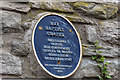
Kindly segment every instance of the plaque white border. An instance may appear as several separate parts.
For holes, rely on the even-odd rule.
[[[61,15],[54,13],[45,13],[47,14],[43,14],[39,19],[35,25],[32,33],[32,45],[34,53],[35,56],[38,62],[43,69],[50,75],[56,78],[66,78],[70,76],[76,71],[80,64],[82,57],[82,49],[81,40],[79,35],[75,27],[74,26],[68,19]],[[39,60],[37,55],[36,52],[34,45],[34,35],[37,24],[45,17],[50,15],[56,15],[61,17],[68,21],[70,24],[70,26],[71,24],[76,33],[79,40],[80,48],[80,54],[79,61],[75,69],[69,74],[65,76],[57,76],[48,71],[42,64]]]

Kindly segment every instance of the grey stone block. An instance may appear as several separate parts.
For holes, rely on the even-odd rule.
[[[13,12],[7,11],[0,11],[0,12],[2,16],[0,16],[0,17],[2,20],[2,32],[5,33],[17,33],[22,31],[21,24],[21,14]]]
[[[9,53],[5,52],[0,52],[0,58],[1,56],[0,65],[2,65],[2,72],[0,72],[2,74],[7,74],[20,75],[22,74],[22,68],[21,59],[20,61],[19,57],[14,56]]]
[[[30,8],[30,5],[16,2],[12,1],[14,2],[3,1],[0,6],[0,8],[8,10],[17,11],[26,13],[29,12]]]

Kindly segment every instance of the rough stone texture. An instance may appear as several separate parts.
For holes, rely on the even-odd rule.
[[[110,2],[114,3],[118,3],[120,1],[118,0],[72,0],[66,1],[68,0],[61,0],[63,1],[59,0],[49,0],[49,2],[67,2],[65,1],[70,2],[79,2],[80,1],[89,2],[102,3]],[[42,1],[40,0],[29,0],[30,2],[33,1],[31,2],[35,1],[33,2],[38,1]],[[46,1],[48,0],[43,0]],[[18,0],[18,1],[19,1],[20,0]],[[25,0],[25,1],[26,1],[27,0]]]
[[[0,22],[0,36],[2,33],[2,24]]]
[[[95,26],[87,25],[85,25],[87,37],[87,40],[90,42],[95,42],[97,39],[97,34]]]
[[[19,56],[28,56],[26,55],[30,52],[29,51],[27,43],[23,42],[15,41],[13,42],[12,42],[11,46],[12,50],[11,48],[11,54]]]
[[[23,12],[27,13],[30,9],[30,6],[28,4],[24,4],[16,2],[9,2],[3,1],[1,5],[0,4],[0,8],[8,10],[11,10]]]
[[[35,77],[32,73],[30,69],[30,64],[28,58],[24,57],[22,57],[21,61],[22,59],[22,75],[19,77],[24,78],[35,78]],[[31,56],[31,58],[32,58],[32,57]]]
[[[2,40],[6,43],[10,43],[19,41],[19,42],[23,41],[24,34],[20,33],[4,33],[2,36]]]
[[[115,17],[116,13],[117,15],[118,8],[117,7],[112,5],[98,4],[93,3],[81,2],[78,2],[74,3],[75,8],[81,10],[83,14],[88,15],[90,15],[100,19],[107,19]]]
[[[2,48],[3,44],[4,44],[2,39],[2,35],[0,35],[0,48]]]
[[[120,1],[118,4],[118,9],[120,12]]]
[[[103,21],[101,24],[100,29],[100,33],[101,39],[112,44],[119,44],[118,41],[119,36],[118,33],[119,29],[118,28],[118,23],[119,22],[110,20],[108,21]]]
[[[120,45],[120,43],[118,43],[119,37],[118,30],[119,32],[118,23],[118,22],[114,20],[111,20],[107,21],[109,20],[105,20],[103,21],[98,21],[99,25],[100,26],[90,25],[85,25],[87,39],[88,41],[93,43],[94,42],[97,40],[99,40],[99,39],[104,41],[105,42],[110,42],[108,43],[114,45],[112,44],[116,45],[114,44],[119,45]]]
[[[109,3],[104,4],[102,0],[98,3],[87,3],[79,2],[75,3],[76,8],[80,8],[75,10],[72,5],[74,3],[46,3],[34,2],[30,2],[32,8],[29,12],[29,3],[11,3],[5,2],[3,3],[8,3],[6,7],[5,5],[2,12],[0,9],[0,41],[0,54],[3,55],[3,59],[0,55],[0,58],[2,58],[2,60],[0,60],[0,64],[3,65],[3,77],[6,78],[14,78],[12,77],[19,78],[52,78],[52,76],[48,75],[40,66],[36,59],[35,58],[31,42],[32,32],[35,24],[39,18],[43,15],[47,13],[53,12],[62,15],[70,20],[74,25],[76,29],[80,35],[81,36],[82,44],[87,44],[83,46],[83,56],[82,61],[79,67],[76,71],[70,78],[87,78],[85,77],[91,78],[96,77],[100,74],[99,69],[96,62],[91,60],[91,55],[95,55],[93,42],[97,40],[99,40],[101,45],[104,47],[98,50],[103,51],[100,54],[106,57],[106,61],[110,63],[109,67],[108,65],[108,70],[110,74],[114,77],[118,78],[119,71],[118,66],[119,65],[118,60],[119,51],[120,49],[118,49],[119,43],[116,42],[120,39],[120,38],[118,34],[118,29],[119,31],[117,19],[113,17],[116,15],[117,8],[115,6],[111,6],[111,3],[107,4]],[[100,18],[101,19],[95,19],[97,18],[95,17]],[[102,19],[108,19],[106,20],[100,20]],[[109,19],[109,18],[113,18],[114,19]],[[4,4],[0,5],[0,6],[4,6],[2,5]],[[117,4],[112,4],[115,5]]]
[[[119,49],[114,47],[108,46],[104,46],[100,49],[98,50],[103,52],[101,53],[99,54],[102,55],[106,57],[118,57],[119,51]],[[96,55],[95,50],[94,52],[95,47],[92,45],[86,45],[86,47],[84,47],[84,50],[83,55],[88,56]]]
[[[50,3],[52,2],[38,2],[40,3],[36,2],[32,2],[32,6],[33,8],[42,9],[54,11],[64,12],[68,12],[73,13],[74,12],[71,6],[67,3],[54,2]]]
[[[0,17],[0,36],[2,33],[2,17]],[[0,16],[2,16],[2,11],[0,11]]]
[[[11,52],[11,49],[14,48],[14,47],[12,46],[14,42],[15,43],[16,42],[17,43],[18,42],[18,44],[23,41],[23,34],[22,33],[10,33],[8,34],[8,33],[4,33],[2,34],[2,40],[3,42],[2,42],[2,48],[5,52],[8,52],[12,54],[18,54],[18,53],[13,53],[13,52]],[[21,51],[21,53],[19,53],[19,55],[23,55],[23,54],[21,54],[21,53],[25,53]],[[18,47],[15,47],[17,49],[19,47],[20,48],[19,46],[21,46],[20,44]]]
[[[1,15],[0,17],[2,17],[2,28],[3,33],[17,33],[22,31],[21,24],[21,15],[18,13],[7,11],[0,11],[1,14],[2,12],[2,16]]]
[[[0,63],[2,66],[2,74],[7,74],[20,75],[22,74],[22,69],[21,60],[17,57],[14,56],[9,53],[5,52],[7,53],[1,52],[0,53],[1,57],[2,55],[2,61],[0,61]],[[0,71],[0,73],[1,73],[1,72]]]
[[[93,19],[90,19],[84,16],[80,16],[79,14],[79,16],[73,15],[62,15],[64,16],[69,20],[72,22],[78,23],[89,24],[94,24],[92,25],[96,24],[98,23]]]
[[[86,58],[84,57],[81,62],[81,64],[75,73],[72,77],[73,78],[77,78],[90,77],[95,77],[101,74],[100,73],[98,66],[96,62],[91,60],[90,58]],[[118,63],[118,59],[117,58],[115,59],[108,59],[104,62],[109,62],[110,64],[110,65],[106,67],[108,67],[108,71],[110,75],[116,77],[116,75],[117,75],[119,70]]]
[[[119,66],[120,64],[118,60],[120,59],[118,58],[114,59],[106,59],[106,61],[104,61],[110,63],[110,65],[108,65],[108,71],[110,75],[114,75],[114,77],[118,78],[118,77],[117,73],[118,75],[120,71]]]
[[[22,25],[22,27],[25,31],[29,29],[31,25],[31,22],[24,22]]]
[[[99,71],[99,69],[96,62],[91,61],[89,58],[83,58],[81,62],[81,64],[75,73],[73,77],[74,78],[78,78],[89,77],[92,76],[90,77],[95,77],[100,74]]]
[[[103,0],[104,2],[108,2],[117,3],[120,1],[118,0]]]

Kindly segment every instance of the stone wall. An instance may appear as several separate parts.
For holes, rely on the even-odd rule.
[[[109,74],[114,78],[118,79],[119,71],[119,66],[118,60],[120,56],[119,55],[119,50],[120,42],[119,44],[120,37],[118,33],[120,29],[118,23],[119,25],[119,20],[118,20],[120,13],[119,15],[120,10],[118,4],[116,3],[107,2],[103,3],[95,2],[36,2],[32,1],[28,2],[8,2],[2,1],[0,5],[1,10],[0,11],[0,55],[2,56],[0,61],[0,65],[2,65],[2,70],[0,74],[2,74],[2,78],[52,78],[52,76],[48,75],[40,66],[35,58],[32,48],[31,43],[31,37],[33,28],[36,22],[42,14],[51,12],[56,13],[57,13],[64,16],[70,20],[74,25],[80,35],[82,43],[83,51],[83,56],[82,61],[79,67],[75,73],[71,76],[68,78],[96,78],[100,73],[99,69],[96,62],[92,61],[91,58],[92,55],[96,55],[94,51],[94,47],[93,43],[97,40],[99,40],[101,46],[103,46],[101,55],[103,55],[106,57],[106,61],[110,63],[108,67]]]

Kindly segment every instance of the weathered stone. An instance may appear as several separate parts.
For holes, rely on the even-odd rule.
[[[30,28],[31,24],[31,22],[26,22],[22,24],[22,27],[24,30],[28,30]]]
[[[106,20],[108,21],[103,21],[99,22],[99,27],[90,25],[85,25],[86,31],[87,40],[90,42],[95,42],[95,41],[100,39],[106,42],[109,42],[111,44],[120,45],[120,43],[118,43],[119,37],[118,30],[119,32],[118,23],[119,22],[112,20],[114,21],[110,20]]]
[[[82,58],[81,64],[80,65],[76,72],[73,74],[72,78],[77,78],[90,77],[96,77],[100,74],[99,69],[96,62],[93,61],[89,58]]]
[[[2,25],[0,23],[0,36],[2,33],[2,26],[1,28]]]
[[[106,2],[118,3],[120,1],[118,0],[103,0],[104,4]]]
[[[1,27],[0,28],[0,36],[2,33],[2,27]],[[1,25],[0,23],[0,27]]]
[[[6,43],[11,43],[17,41],[23,41],[24,34],[20,33],[11,33],[7,34],[9,33],[4,33],[2,36],[2,40]]]
[[[12,47],[12,45],[11,47],[12,43],[17,42],[19,43],[23,41],[24,34],[20,33],[8,33],[10,34],[6,33],[4,33],[0,36],[2,36],[2,42],[3,40],[1,47],[2,45],[2,49],[6,52],[9,52],[10,54]],[[23,52],[22,51],[22,53],[23,53]],[[17,53],[16,52],[16,54],[17,54]]]
[[[100,36],[102,40],[108,42],[112,44],[119,44],[118,41],[119,36],[118,31],[119,31],[118,26],[118,22],[116,21],[112,21],[110,20],[108,21],[109,20],[101,22],[101,24],[99,28],[100,28]]]
[[[15,42],[12,42],[11,46],[12,50],[11,48],[11,54],[19,56],[28,56],[26,55],[30,52],[29,51],[27,43],[18,41],[13,41]]]
[[[114,77],[118,78],[119,70],[120,72],[119,66],[120,64],[118,60],[120,59],[118,58],[114,58],[116,59],[106,59],[105,62],[107,62],[111,65],[108,65],[108,70],[109,74],[113,76]]]
[[[120,13],[120,1],[118,4],[118,9]]]
[[[54,11],[64,12],[68,12],[73,13],[74,12],[72,8],[68,3],[54,2],[32,2],[32,7],[34,8],[47,10]]]
[[[94,24],[98,24],[98,23],[95,19],[86,17],[87,16],[83,16],[77,13],[73,14],[67,14],[63,13],[65,14],[57,13],[58,14],[59,14],[65,17],[72,22],[77,23],[91,24],[96,25]],[[26,21],[23,25],[23,28],[27,28],[27,26],[30,27],[31,23],[29,20],[27,23]],[[40,19],[39,14],[48,13],[52,13],[50,12],[43,12],[36,15],[38,16],[37,19],[38,21],[39,17]],[[35,16],[35,18],[36,18],[36,17]]]
[[[10,3],[6,2],[8,6],[4,6],[4,4],[0,5],[0,6],[3,6],[3,10],[4,12],[0,11],[0,55],[2,54],[5,57],[0,56],[0,66],[3,70],[0,73],[5,74],[4,77],[6,78],[9,76],[13,77],[16,75],[22,75],[18,77],[27,78],[53,78],[45,72],[40,66],[35,58],[32,47],[31,42],[32,33],[34,26],[37,21],[44,13],[39,13],[43,11],[42,9],[52,11],[72,13],[75,13],[73,14],[69,14],[61,13],[77,26],[75,26],[75,27],[82,37],[81,37],[83,42],[87,44],[89,42],[88,41],[93,43],[97,40],[100,40],[100,43],[105,41],[105,46],[99,50],[103,52],[100,54],[106,57],[106,61],[110,63],[110,65],[108,65],[108,70],[110,74],[114,77],[118,78],[117,76],[119,73],[119,66],[118,68],[119,63],[117,58],[119,54],[119,49],[117,47],[120,43],[118,43],[119,38],[120,39],[118,30],[119,30],[118,26],[119,26],[117,21],[107,20],[103,20],[105,21],[99,20],[100,19],[106,19],[113,18],[116,14],[117,9],[116,7],[102,4],[94,3],[90,3],[79,7],[83,9],[79,15],[71,9],[68,7],[67,9],[66,6],[67,3],[59,3],[59,5],[52,3],[40,3],[36,2],[32,4],[32,8],[33,6],[38,9],[33,9],[29,15],[27,14],[27,17],[22,16],[24,17],[23,21],[26,21],[21,27],[21,15],[18,13],[15,12],[24,12],[26,13],[29,12],[28,7],[24,7],[24,5],[29,6],[28,4],[20,3]],[[75,78],[92,77],[96,77],[100,74],[99,69],[96,62],[91,60],[91,56],[97,54],[94,52],[94,48],[93,45],[89,45],[85,47],[84,46],[85,50],[83,48],[83,58],[81,63],[79,67],[76,71],[70,78]],[[21,65],[21,60],[17,57],[13,55],[16,55],[22,58],[23,63],[22,64],[24,65]],[[84,16],[86,15],[90,15],[99,18],[97,19],[90,17]],[[35,18],[31,23],[31,21],[34,17],[30,15],[33,14],[35,15],[38,14]],[[90,24],[98,24],[97,21],[101,21],[99,25],[87,25]],[[112,2],[114,0],[100,0],[105,2],[110,1]],[[56,6],[62,6],[60,8],[54,7],[53,8],[54,4]],[[27,18],[32,19],[30,21],[26,22]],[[23,33],[18,33],[22,31],[24,31]],[[25,58],[26,62],[24,64],[24,60]],[[93,0],[99,2],[101,2],[97,0]],[[64,8],[66,9],[62,8],[64,6],[66,7]],[[26,41],[23,41],[23,37],[24,39]],[[8,11],[4,11],[5,10],[10,10]],[[63,6],[61,4],[65,4]],[[47,7],[45,6],[43,5],[47,5]],[[81,33],[84,32],[84,34]],[[12,12],[9,11],[11,10]],[[40,12],[38,11],[41,10]],[[110,43],[109,45],[107,44]],[[24,34],[25,31],[25,35]]]
[[[2,17],[0,17],[0,36],[2,33],[2,26],[3,28],[2,23]],[[2,16],[1,10],[0,12],[0,16]]]
[[[0,48],[2,48],[3,44],[4,44],[2,39],[2,35],[0,35]]]
[[[51,2],[76,2],[80,1],[89,2],[102,3],[112,2],[113,3],[118,3],[120,1],[118,0],[72,0],[66,1],[68,0],[61,0],[63,1],[59,0],[55,1],[57,0],[49,0],[50,3]],[[37,1],[37,2],[41,0],[28,0],[33,2]],[[47,2],[48,0],[44,0],[44,2]],[[16,0],[18,1],[20,0]]]
[[[17,57],[14,56],[9,53],[5,52],[0,52],[0,54],[2,57],[2,61],[0,61],[0,65],[2,65],[2,72],[0,72],[2,74],[7,74],[20,75],[22,74],[22,69],[21,60]]]
[[[91,58],[89,58],[83,57],[83,58],[79,67],[75,73],[74,72],[73,76],[70,77],[73,78],[77,78],[90,77],[98,77],[100,75],[100,71],[97,63],[96,62],[91,60]],[[110,75],[114,77],[118,76],[119,69],[118,64],[119,66],[118,59],[118,58],[113,59],[109,58],[105,60],[105,62],[109,62],[111,64],[106,67],[108,67],[108,71]]]
[[[117,15],[118,8],[117,7],[112,5],[98,4],[93,3],[81,2],[78,2],[74,3],[75,8],[81,10],[82,13],[86,15],[90,15],[100,19],[107,19],[115,17],[116,13]]]
[[[22,31],[21,24],[21,15],[18,13],[7,11],[0,11],[0,14],[1,12],[2,16],[0,16],[2,19],[2,29],[3,33],[17,33]]]
[[[116,48],[109,46],[105,46],[97,50],[101,51],[103,52],[99,54],[102,55],[106,57],[118,57],[119,51],[119,50],[120,49]],[[95,48],[93,45],[87,45],[84,47],[84,51],[83,55],[88,56],[96,55],[95,50],[94,52]]]
[[[12,10],[16,11],[25,12],[25,13],[29,12],[30,8],[30,5],[16,2],[6,2],[8,1],[5,2],[4,0],[0,6],[0,8],[8,10]]]
[[[22,76],[21,74],[20,78],[36,78],[32,73],[30,69],[30,65],[28,61],[28,58],[24,57],[26,58],[22,58]],[[32,58],[32,57],[31,56],[31,58]],[[34,65],[34,64],[33,63],[33,65]]]
[[[87,25],[85,25],[87,37],[87,40],[90,42],[95,42],[97,39],[97,34],[95,26]]]
[[[84,77],[94,77],[100,74],[99,69],[96,62],[92,61],[90,60],[92,59],[84,58],[82,61],[80,66],[81,70],[81,71],[84,75]]]
[[[72,22],[78,23],[82,23],[86,24],[84,23],[89,24],[97,24],[97,23],[94,19],[90,19],[84,16],[80,16],[79,14],[79,16],[73,15],[65,15],[61,14]]]

